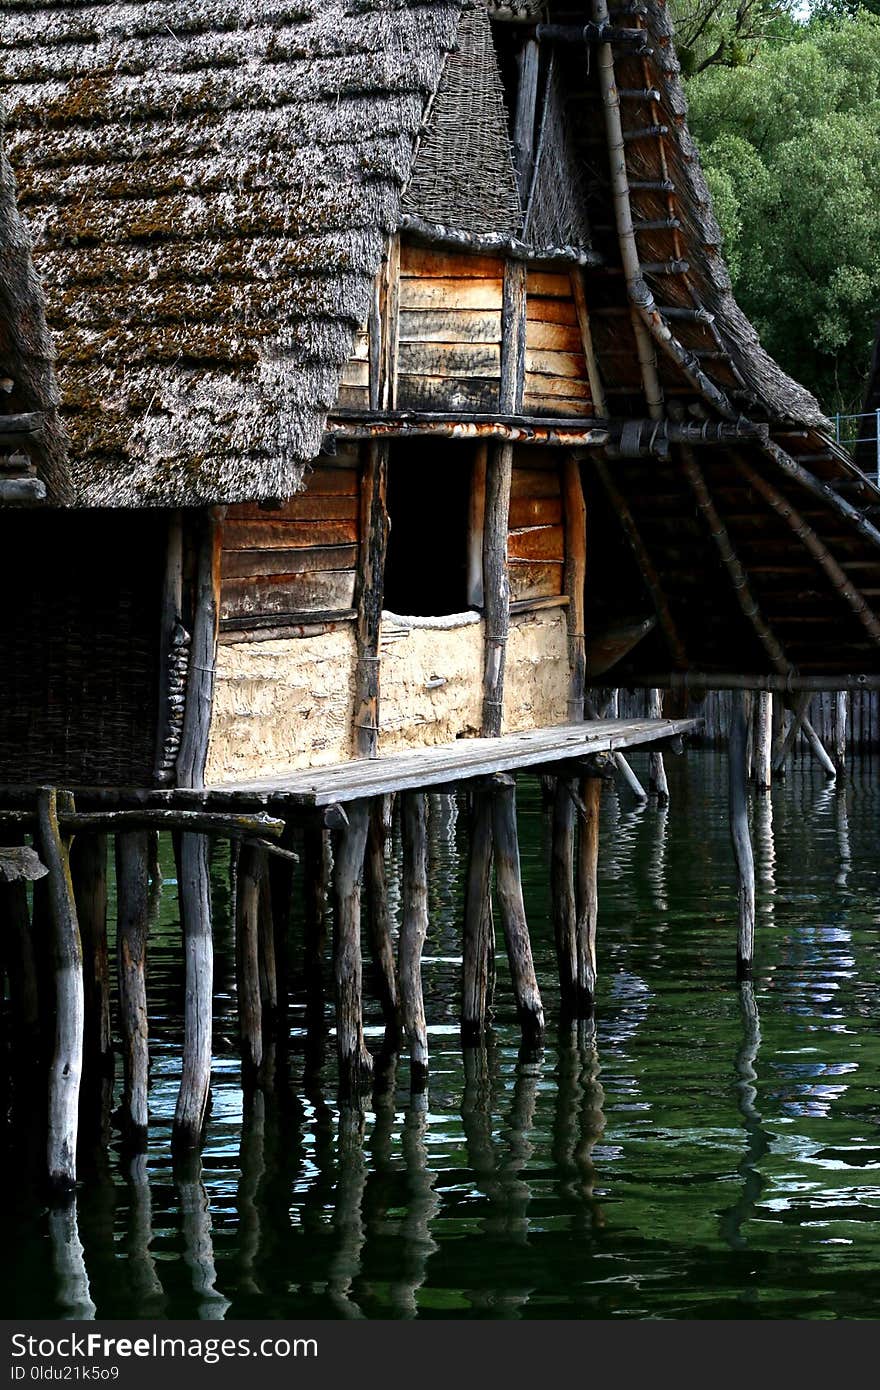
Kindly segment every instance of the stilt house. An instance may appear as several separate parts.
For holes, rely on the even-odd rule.
[[[880,537],[860,506],[878,498],[828,438],[818,404],[774,366],[732,299],[711,204],[690,137],[666,5],[462,4],[447,0],[150,4],[44,5],[22,1],[4,16],[3,63],[8,149],[43,291],[61,390],[60,425],[54,424],[49,346],[4,171],[4,401],[14,416],[50,407],[32,457],[36,483],[3,491],[0,644],[0,775],[5,782],[109,785],[230,784],[485,734],[550,727],[581,717],[584,679],[659,684],[724,678],[877,675]]]

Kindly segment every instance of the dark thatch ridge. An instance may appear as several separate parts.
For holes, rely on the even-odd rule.
[[[0,410],[4,414],[40,413],[43,417],[43,428],[27,451],[46,488],[48,501],[67,504],[73,496],[65,459],[64,440],[57,413],[58,395],[53,366],[53,348],[46,322],[44,297],[32,263],[30,242],[17,207],[15,181],[4,151],[0,145],[0,377],[13,384],[0,396]]]
[[[10,149],[55,337],[77,498],[81,505],[181,505],[291,494],[320,446],[324,425],[358,326],[364,321],[386,236],[395,227],[426,102],[436,89],[445,55],[454,44],[462,0],[134,0],[130,3],[18,0],[4,7],[2,46]]]

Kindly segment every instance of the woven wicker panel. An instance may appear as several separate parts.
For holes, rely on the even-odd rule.
[[[566,117],[564,95],[555,62],[548,76],[547,94],[539,137],[535,171],[526,220],[525,238],[536,247],[574,246],[585,249],[592,245],[586,208],[587,200],[581,163],[571,137],[572,122]]]
[[[5,513],[0,520],[0,781],[103,784],[151,784],[157,714],[158,644],[164,528],[162,515],[104,513]]]
[[[459,34],[459,48],[449,56],[418,150],[412,178],[402,202],[403,210],[435,223],[477,234],[518,234],[523,220],[512,157],[502,81],[485,4],[463,14]]]

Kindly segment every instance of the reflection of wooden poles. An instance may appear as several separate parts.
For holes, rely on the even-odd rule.
[[[125,1265],[129,1290],[140,1316],[161,1317],[164,1311],[164,1293],[150,1249],[153,1237],[151,1195],[146,1154],[140,1153],[132,1156],[126,1165],[125,1174],[128,1199],[128,1220],[125,1244],[126,1260]]]
[[[192,1155],[185,1171],[177,1170],[176,1183],[182,1213],[183,1259],[190,1270],[193,1291],[198,1300],[197,1315],[201,1320],[222,1320],[231,1302],[216,1289],[217,1274],[214,1255],[210,1209],[208,1195],[201,1177],[201,1161]]]
[[[352,1295],[352,1287],[360,1269],[365,1238],[363,1206],[366,1183],[366,1166],[363,1148],[364,1130],[364,1113],[357,1105],[345,1104],[340,1107],[338,1139],[338,1170],[332,1219],[336,1245],[330,1264],[327,1286],[330,1298],[338,1315],[349,1317],[363,1317],[360,1306]]]
[[[402,1247],[400,1257],[400,1275],[391,1285],[388,1297],[397,1316],[414,1317],[418,1314],[417,1293],[425,1280],[427,1261],[438,1247],[430,1233],[431,1222],[441,1207],[441,1197],[433,1190],[437,1175],[428,1169],[427,1130],[428,1097],[424,1093],[413,1096],[405,1115],[402,1137],[402,1145],[407,1184],[406,1212],[399,1238]]]
[[[341,1085],[344,1091],[359,1089],[370,1080],[372,1060],[364,1042],[362,1008],[361,905],[361,886],[368,829],[369,803],[363,799],[349,803],[347,825],[337,832],[334,869],[335,923],[334,957],[336,992],[336,1023]]]
[[[124,1139],[133,1149],[144,1149],[147,1141],[149,1068],[147,1002],[145,971],[149,909],[149,854],[148,831],[134,831],[116,837],[117,923],[117,966],[124,1083],[120,1118]]]
[[[73,1200],[68,1204],[50,1209],[48,1221],[53,1267],[57,1282],[56,1298],[60,1309],[60,1316],[66,1320],[88,1321],[94,1318],[97,1310],[91,1296],[83,1246],[79,1237],[76,1202]]]
[[[183,930],[185,986],[183,1064],[173,1130],[173,1146],[179,1151],[195,1148],[200,1143],[208,1108],[211,1072],[213,979],[213,949],[208,844],[207,836],[183,833],[175,841],[180,909]]]
[[[755,914],[755,869],[748,820],[747,742],[751,697],[747,692],[737,692],[734,700],[729,745],[729,790],[730,828],[737,876],[738,910],[737,974],[740,980],[751,977],[754,948]]]
[[[401,816],[403,847],[403,902],[399,949],[399,971],[403,1022],[410,1050],[412,1085],[417,1089],[423,1086],[428,1073],[428,1046],[421,972],[422,953],[428,926],[427,800],[424,792],[404,792],[401,801]]]
[[[52,955],[55,985],[55,1039],[49,1079],[49,1117],[47,1154],[50,1186],[60,1195],[69,1195],[75,1187],[79,1097],[82,1071],[84,1027],[84,991],[81,943],[68,855],[68,847],[61,834],[58,821],[58,794],[53,788],[38,793],[38,817],[42,859],[49,871],[47,882],[52,938]]]
[[[544,1015],[535,972],[523,899],[520,861],[516,820],[515,784],[512,777],[500,776],[493,779],[493,827],[499,904],[518,1015],[525,1042],[534,1043],[543,1035]]]

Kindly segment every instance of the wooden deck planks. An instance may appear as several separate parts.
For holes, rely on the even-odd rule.
[[[610,720],[564,725],[506,734],[496,738],[461,739],[449,744],[402,752],[373,760],[363,759],[259,779],[222,783],[209,789],[224,796],[280,800],[318,807],[410,789],[447,785],[500,771],[513,771],[570,758],[654,743],[697,728],[700,720],[642,720]]]

